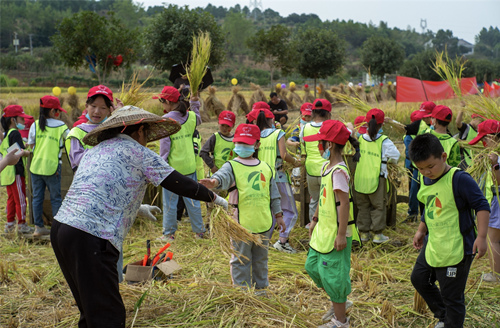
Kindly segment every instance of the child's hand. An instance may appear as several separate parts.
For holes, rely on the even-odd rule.
[[[116,98],[116,106],[113,107],[112,105],[112,109],[111,112],[113,112],[113,111],[121,108],[125,106],[124,105],[122,101],[120,99]]]
[[[311,238],[312,234],[316,224],[317,224],[317,221],[311,221],[309,225],[309,238]]]
[[[481,258],[485,254],[487,249],[487,245],[486,238],[478,236],[475,241],[473,245],[473,253],[474,255],[477,251],[477,257],[475,258]]]
[[[421,232],[422,231],[417,231],[413,239],[413,245],[415,249],[419,250],[422,248],[423,244],[423,240],[425,236],[425,233]]]
[[[216,179],[201,179],[199,182],[199,183],[208,188],[211,189],[215,188],[218,184],[218,180]]]
[[[296,161],[295,161],[293,166],[296,167],[300,167],[302,164],[301,159],[296,159]]]
[[[210,169],[210,170],[212,174],[216,173],[218,170],[216,166],[215,166]]]
[[[498,155],[494,153],[491,153],[487,156],[489,156],[490,161],[492,165],[497,164],[498,160]]]
[[[276,222],[278,226],[278,229],[276,229],[280,232],[285,232],[286,228],[286,226],[285,224],[282,216],[278,216],[280,217],[276,217]]]
[[[341,251],[346,248],[347,243],[346,238],[346,236],[344,235],[337,234],[337,236],[335,239],[334,243],[334,247],[337,251]]]

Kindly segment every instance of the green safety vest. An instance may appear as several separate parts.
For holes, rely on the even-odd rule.
[[[273,172],[273,178],[276,174],[276,162],[279,155],[279,151],[277,143],[279,134],[281,130],[277,129],[266,137],[261,137],[260,141],[260,145],[258,153],[258,159],[268,164],[271,168]]]
[[[417,132],[417,135],[422,135],[420,134],[428,133],[428,130],[430,130],[430,126],[423,120],[420,120],[419,128]],[[412,138],[414,139],[415,137],[413,134]]]
[[[30,167],[31,173],[39,175],[48,176],[55,174],[59,164],[60,140],[65,131],[69,128],[64,123],[57,127],[45,127],[45,131],[42,131],[39,125],[39,119],[35,123],[36,132],[35,147],[33,153],[33,158]]]
[[[359,139],[360,145],[360,152],[361,156],[356,168],[354,176],[354,186],[356,191],[360,193],[367,194],[373,193],[377,190],[379,183],[379,178],[381,174],[382,154],[382,144],[385,139],[387,139],[387,136],[382,135],[374,141],[368,141],[362,137]]]
[[[195,153],[196,161],[196,172],[197,180],[200,180],[205,178],[205,172],[203,159],[199,156],[199,151],[201,150],[201,137],[198,133],[199,137],[193,137],[193,143],[197,145],[198,152],[196,155]]]
[[[457,161],[457,160],[451,158],[451,151],[456,143],[459,143],[456,139],[451,136],[447,134],[443,134],[439,133],[434,130],[429,130],[429,133],[437,137],[439,140],[444,149],[445,153],[448,155],[447,159],[447,163],[451,165],[454,166],[452,161]],[[459,163],[461,161],[459,160],[458,160]],[[450,164],[451,160],[452,164]]]
[[[306,155],[305,166],[307,174],[311,176],[315,176],[320,177],[321,175],[321,169],[326,160],[322,157],[318,148],[318,141],[311,141],[309,142],[305,142],[305,149]],[[320,127],[315,127],[310,124],[312,123],[307,123],[304,127],[303,133],[304,137],[316,134],[319,132]]]
[[[4,168],[4,169],[0,174],[0,181],[2,186],[8,186],[13,184],[15,180],[15,166],[13,165],[9,165]],[[17,129],[14,128],[10,129],[0,145],[0,152],[4,158],[8,154],[7,149],[10,147],[9,142],[9,136],[11,132],[16,130]]]
[[[459,213],[455,201],[453,191],[453,177],[458,168],[453,167],[435,183],[431,185],[425,185],[422,176],[420,180],[420,189],[417,195],[418,200],[425,204],[425,221],[428,231],[428,241],[425,250],[425,257],[428,264],[432,267],[445,267],[455,265],[462,261],[464,254],[463,236],[460,230],[459,217]]]
[[[235,177],[235,186],[238,191],[238,219],[240,224],[253,233],[263,233],[269,231],[272,226],[272,218],[270,202],[270,186],[272,175],[272,171],[268,164],[261,161],[255,166],[246,165],[234,160],[229,160]]]
[[[489,169],[487,172],[482,175],[478,184],[483,194],[491,206],[491,203],[493,199],[498,192],[494,193],[493,192],[494,185],[493,180],[491,175],[492,173]]]
[[[474,158],[474,154],[472,150],[470,149],[463,149],[464,155],[464,159],[468,167],[472,164],[472,159]],[[465,139],[466,142],[468,143],[478,135],[478,132],[469,124],[467,129],[467,135]]]
[[[349,171],[347,167],[343,165],[335,165],[329,173],[325,174],[327,166],[327,164],[325,164],[322,170],[320,193],[318,212],[318,221],[313,231],[309,245],[317,252],[325,254],[330,253],[334,248],[334,242],[337,235],[338,227],[338,217],[337,208],[341,203],[336,201],[332,180],[332,174],[339,169],[344,170],[349,176]],[[361,241],[360,240],[358,231],[355,225],[355,221],[353,217],[353,204],[351,195],[349,191],[349,200],[350,204],[348,225],[353,225],[352,230],[352,236],[353,240]]]
[[[170,136],[171,144],[168,160],[169,165],[183,175],[190,175],[196,171],[196,161],[193,144],[193,135],[196,128],[196,115],[193,111],[189,111],[187,120],[181,125],[181,129],[177,133]]]
[[[220,169],[224,163],[235,158],[237,156],[233,150],[235,145],[232,141],[225,140],[218,132],[214,133],[216,139],[215,144],[213,152],[214,159],[214,163],[218,170]]]
[[[69,159],[69,156],[71,148],[71,140],[72,138],[76,138],[80,143],[83,147],[85,150],[93,148],[93,146],[88,145],[83,142],[83,138],[88,134],[84,130],[78,127],[73,127],[75,128],[71,129],[65,140],[65,146],[66,152]]]

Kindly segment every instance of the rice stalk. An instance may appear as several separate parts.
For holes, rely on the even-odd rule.
[[[193,36],[193,46],[191,56],[191,61],[190,65],[186,69],[186,74],[189,82],[190,88],[190,92],[191,96],[196,96],[198,92],[199,87],[205,74],[206,74],[210,57],[211,47],[211,41],[209,32],[200,32],[197,36]]]
[[[427,305],[425,301],[421,295],[415,290],[414,295],[413,304],[413,308],[417,313],[422,314],[426,313],[427,309]]]
[[[125,106],[130,105],[140,107],[142,107],[142,104],[147,100],[151,99],[151,92],[147,89],[142,88],[152,75],[154,71],[151,71],[146,79],[140,84],[138,80],[139,71],[134,71],[131,78],[129,83],[122,82],[122,86],[119,98]]]
[[[462,57],[458,57],[453,61],[448,57],[448,53],[445,51],[436,53],[436,59],[433,64],[432,69],[445,81],[447,81],[449,85],[452,89],[457,97],[462,100],[463,96],[461,88],[461,82],[462,74],[465,69],[465,65],[466,61]]]
[[[352,97],[344,93],[338,92],[333,94],[338,100],[339,102],[343,103],[363,112],[364,113],[366,113],[373,108],[369,105],[359,97]]]

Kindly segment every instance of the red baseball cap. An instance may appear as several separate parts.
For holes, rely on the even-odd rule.
[[[477,143],[485,136],[489,134],[493,134],[500,133],[500,122],[492,119],[489,119],[484,121],[478,125],[478,135],[468,143],[471,145],[473,145]]]
[[[381,124],[385,122],[384,121],[385,115],[383,111],[377,108],[373,108],[367,112],[365,119],[367,123],[368,122],[373,118],[375,119],[377,124]]]
[[[89,98],[96,95],[102,95],[106,97],[112,102],[113,102],[113,94],[111,90],[107,87],[103,85],[99,85],[91,88],[88,93],[87,98]]]
[[[324,99],[316,99],[314,102],[314,106],[313,110],[317,109],[321,109],[326,110],[330,113],[332,109],[332,105],[328,100]]]
[[[60,104],[60,102],[58,98],[54,96],[46,95],[40,99],[40,107],[44,108],[53,109],[57,109],[66,113],[68,112],[62,108]]]
[[[10,105],[6,107],[5,107],[3,111],[4,112],[2,116],[7,118],[8,117],[22,117],[26,119],[29,118],[34,118],[24,113],[22,106],[18,105]]]
[[[431,114],[426,115],[423,117],[430,117],[443,121],[447,122],[451,122],[452,118],[452,112],[450,108],[446,106],[442,105],[439,105],[435,106]]]
[[[335,120],[327,120],[322,123],[321,128],[317,134],[306,136],[303,139],[308,142],[311,141],[325,140],[342,145],[345,145],[348,140],[351,133],[349,131],[343,123],[339,121]]]
[[[257,109],[266,109],[270,110],[270,108],[269,104],[263,101],[261,101],[254,103],[252,106],[252,110]]]
[[[358,132],[358,133],[363,134],[365,134],[367,130],[366,117],[364,116],[357,116],[355,120],[354,121],[354,125]]]
[[[487,118],[484,116],[480,114],[475,113],[474,112],[471,116],[472,119],[476,119],[477,118],[486,120]]]
[[[256,125],[250,124],[241,124],[237,126],[233,140],[234,143],[239,142],[240,142],[251,145],[255,144],[255,142],[260,140],[260,130]]]
[[[179,91],[175,88],[171,86],[165,86],[160,94],[157,95],[152,97],[153,99],[157,99],[161,98],[167,100],[171,102],[178,102],[180,95]]]
[[[231,127],[233,127],[235,123],[236,117],[234,113],[230,111],[226,110],[221,112],[218,118],[218,123],[221,124],[225,124]]]
[[[421,110],[425,110],[427,113],[427,114],[431,114],[433,110],[436,106],[434,102],[430,101],[425,101],[427,102],[423,102],[420,107]]]
[[[300,108],[301,114],[304,115],[312,115],[313,105],[312,103],[306,102]]]
[[[253,108],[251,112],[246,115],[247,120],[250,122],[251,122],[255,121],[260,113],[260,112],[264,112],[266,118],[274,119],[274,114],[267,108]]]
[[[414,111],[411,114],[410,118],[412,123],[416,121],[421,120],[425,117],[426,117],[427,113],[425,110],[421,109]]]
[[[24,122],[25,127],[23,130],[19,130],[20,134],[21,134],[22,138],[26,138],[26,140],[29,136],[29,131],[31,126],[34,122],[34,118],[32,116],[29,116],[25,117],[25,124]]]

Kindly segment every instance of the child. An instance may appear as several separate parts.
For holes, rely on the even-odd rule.
[[[234,250],[242,256],[241,261],[233,255],[230,261],[232,281],[234,285],[245,287],[254,287],[258,290],[268,287],[268,247],[270,236],[270,231],[273,225],[273,214],[282,232],[286,229],[281,211],[280,196],[273,178],[271,166],[253,157],[255,150],[259,149],[260,131],[257,126],[249,124],[241,124],[237,127],[233,141],[235,145],[234,150],[238,157],[225,163],[210,179],[205,179],[199,182],[209,188],[215,188],[225,190],[231,190],[229,196],[229,203],[235,205],[234,212],[235,219],[244,227],[253,233],[261,234],[264,247],[257,247],[254,243],[233,242]]]
[[[426,131],[426,133],[430,133],[436,136],[440,141],[444,149],[447,154],[447,162],[450,166],[457,167],[460,165],[461,159],[460,151],[460,147],[457,140],[450,135],[447,128],[452,119],[452,112],[450,108],[446,106],[442,105],[438,105],[433,109],[432,113],[425,116],[431,118],[431,128]]]
[[[365,120],[366,117],[364,116],[357,116],[354,121],[354,126],[357,132],[356,133],[356,137],[358,138],[362,135],[366,133],[367,129],[367,124]]]
[[[236,117],[233,112],[225,110],[220,113],[218,120],[219,131],[214,133],[204,144],[200,152],[200,156],[209,168],[211,173],[215,173],[227,161],[232,159],[236,156],[233,151],[234,148],[232,129],[235,123]]]
[[[49,190],[53,216],[55,217],[61,205],[62,200],[61,193],[61,157],[65,139],[69,132],[65,123],[58,119],[61,111],[67,113],[60,105],[59,98],[48,95],[40,98],[40,114],[39,119],[30,127],[28,142],[28,146],[33,149],[33,157],[30,168],[33,193],[32,205],[35,224],[35,229],[34,236],[48,235],[50,231],[44,227],[43,214],[43,204],[45,196],[45,188]]]
[[[1,185],[6,186],[8,199],[6,208],[7,212],[7,222],[5,226],[5,233],[13,232],[15,229],[15,218],[17,215],[18,233],[32,233],[33,229],[26,224],[26,194],[24,161],[21,158],[15,165],[9,166],[1,172],[0,177]],[[4,112],[1,118],[1,125],[5,132],[3,141],[0,146],[0,151],[3,157],[7,156],[8,148],[16,144],[22,149],[26,149],[19,130],[24,130],[25,119],[32,117],[25,114],[23,108],[18,105],[10,105],[4,108]],[[25,156],[29,154],[22,154]]]
[[[34,118],[31,116],[27,115],[24,119],[24,129],[20,130],[19,131],[22,137],[23,142],[27,143],[29,134],[29,130],[31,126],[34,122]]]
[[[486,237],[489,215],[489,208],[488,203],[475,181],[466,173],[447,164],[447,154],[437,137],[431,134],[425,134],[416,137],[410,145],[409,155],[421,175],[418,199],[425,204],[425,211],[413,241],[414,248],[421,250],[411,274],[411,281],[416,290],[424,299],[434,315],[439,321],[435,327],[449,327],[458,328],[463,327],[466,310],[464,302],[464,292],[470,268],[476,250],[480,259],[486,252]],[[476,212],[478,234],[476,239],[473,210]],[[439,283],[439,289],[435,283],[436,279]]]
[[[310,193],[309,215],[310,222],[316,209],[318,203],[319,197],[321,178],[321,168],[325,161],[317,146],[317,142],[304,142],[306,157],[305,162],[306,176],[309,195]],[[301,140],[305,137],[312,135],[317,134],[323,122],[330,119],[332,106],[328,100],[324,99],[318,99],[313,102],[312,118],[311,122],[307,123],[302,130],[300,136]],[[310,228],[307,224],[305,228]]]
[[[462,122],[463,112],[464,111],[460,110],[456,118],[456,125],[459,132],[458,134],[458,138],[465,141],[469,142],[475,138],[478,134],[478,125],[486,119],[486,118],[478,114],[472,114],[471,117],[472,119],[469,124]],[[461,167],[465,168],[471,165],[474,154],[470,149],[460,148],[461,152],[461,161],[462,159]]]
[[[308,102],[307,102],[302,105],[300,109],[301,113],[301,116],[300,121],[298,127],[293,130],[292,132],[292,136],[287,140],[286,144],[289,146],[294,147],[296,148],[298,153],[300,153],[300,133],[306,124],[310,122],[312,118],[312,114],[313,104]]]
[[[500,185],[500,158],[492,151],[489,156],[492,166],[488,176],[480,182],[480,186],[484,186],[484,193],[491,206],[491,213],[488,228],[488,247],[492,251],[488,252],[490,265],[492,271],[482,276],[483,281],[492,282],[500,282],[500,209],[498,195],[500,190],[494,187]],[[479,124],[478,128],[479,134],[468,143],[472,145],[482,141],[488,149],[494,150],[500,141],[500,122],[490,119]]]
[[[323,321],[331,321],[319,327],[325,328],[334,327],[350,327],[349,319],[346,315],[346,306],[347,296],[351,291],[351,283],[349,275],[350,267],[350,258],[353,235],[357,233],[352,215],[349,188],[349,171],[343,159],[342,150],[349,139],[354,148],[358,148],[359,144],[342,122],[327,119],[322,125],[318,134],[304,137],[304,141],[309,142],[322,141],[322,147],[328,155],[329,161],[321,168],[321,199],[313,217],[309,230],[310,238],[310,247],[305,266],[306,270],[317,286],[324,289],[332,302],[332,308],[323,317]]]
[[[111,114],[114,109],[113,102],[113,94],[110,89],[103,85],[98,85],[89,90],[85,107],[87,122],[81,124],[71,129],[65,142],[65,146],[71,166],[74,172],[76,171],[81,159],[88,149],[93,147],[84,144],[82,140],[85,136],[88,133],[105,121]]]
[[[361,241],[366,242],[371,238],[370,231],[374,233],[373,242],[378,243],[386,242],[390,239],[382,233],[386,226],[387,168],[387,163],[397,163],[400,154],[393,142],[386,136],[379,133],[383,125],[385,116],[383,111],[374,107],[366,114],[366,122],[368,122],[368,128],[367,133],[363,134],[359,139],[361,156],[354,175],[354,185],[358,210],[357,221],[361,236]]]
[[[257,117],[256,124],[259,128],[261,132],[260,137],[261,145],[258,152],[258,158],[269,165],[273,171],[273,177],[279,191],[281,198],[281,208],[283,212],[283,219],[286,226],[286,230],[281,232],[279,239],[273,246],[276,250],[288,253],[296,253],[296,250],[289,244],[288,237],[296,222],[298,217],[295,201],[288,175],[283,169],[283,163],[286,162],[290,163],[295,167],[301,166],[301,162],[292,156],[287,152],[284,138],[285,134],[283,130],[275,128],[273,124],[275,118],[266,118],[265,112],[261,111]],[[272,235],[273,229],[270,230]]]
[[[197,97],[192,97],[189,103],[187,103],[176,88],[169,86],[165,86],[160,94],[152,98],[159,99],[166,114],[162,117],[173,119],[181,124],[181,130],[175,134],[160,140],[160,155],[169,165],[180,173],[196,181],[196,156],[193,141],[193,136],[198,125],[201,124],[201,117],[199,112],[200,104]],[[178,195],[163,188],[163,235],[158,239],[164,241],[171,241],[175,239],[175,234],[178,225],[177,214]],[[204,237],[205,229],[201,212],[201,206],[199,201],[184,197],[184,202],[191,221],[191,225],[192,229],[195,233],[195,238],[200,239]]]

